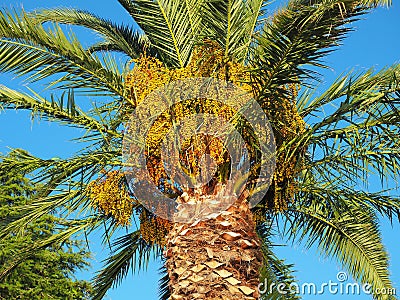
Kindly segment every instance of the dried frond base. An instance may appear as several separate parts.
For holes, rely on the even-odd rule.
[[[167,237],[167,245],[165,253],[167,260],[166,265],[170,279],[171,299],[224,299],[258,299],[259,270],[262,264],[263,258],[260,245],[260,241],[255,231],[255,225],[247,201],[237,202],[226,211],[220,213],[216,218],[189,224],[175,224]]]

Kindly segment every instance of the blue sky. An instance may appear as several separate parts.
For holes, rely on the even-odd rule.
[[[324,71],[324,80],[322,85],[328,85],[343,72],[353,70],[364,70],[374,67],[378,69],[386,67],[396,62],[400,62],[400,41],[398,37],[400,25],[400,6],[397,2],[389,9],[381,8],[362,18],[366,19],[356,23],[355,29],[345,41],[342,47],[326,59],[332,69]],[[40,120],[31,121],[28,113],[8,111],[0,113],[0,152],[4,153],[8,152],[8,147],[26,149],[35,155],[43,157],[67,157],[81,147],[70,140],[80,135],[76,129],[66,128]],[[335,281],[337,272],[342,270],[335,262],[318,256],[315,249],[305,250],[299,245],[279,247],[278,252],[281,258],[286,258],[287,262],[296,264],[297,276],[300,282],[313,282],[317,284],[331,280]],[[27,10],[38,8],[63,6],[87,9],[103,17],[117,21],[130,22],[129,17],[119,5],[117,1],[111,0],[84,1],[38,0],[0,0],[0,7],[22,6]],[[106,299],[144,299],[153,300],[157,299],[158,263],[151,262],[148,271],[133,277],[129,275],[119,288],[109,292]],[[399,225],[390,226],[389,222],[383,221],[382,226],[384,242],[390,254],[392,278],[400,294],[400,268]],[[89,278],[100,266],[100,262],[108,253],[107,249],[103,249],[100,245],[100,233],[92,235],[90,243],[94,254],[93,269],[83,274],[84,278]],[[4,84],[16,89],[25,90],[19,79],[13,79],[12,76],[0,74],[0,84]],[[315,299],[315,297],[324,297],[324,299],[372,299],[368,296],[356,296],[325,295],[321,296],[305,296],[304,299]],[[90,44],[95,37],[80,31],[79,35]],[[378,183],[371,182],[372,189]]]

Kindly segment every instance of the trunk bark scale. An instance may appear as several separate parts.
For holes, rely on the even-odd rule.
[[[259,298],[258,288],[260,275],[259,271],[262,265],[263,259],[260,240],[256,233],[254,221],[247,200],[238,200],[226,210],[213,215],[213,218],[194,222],[190,224],[175,223],[167,238],[165,254],[167,267],[170,281],[171,300],[208,299],[219,299],[223,300],[240,299],[254,300]]]

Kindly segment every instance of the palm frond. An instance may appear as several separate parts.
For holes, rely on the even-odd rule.
[[[300,82],[309,84],[309,80],[318,78],[314,67],[325,67],[320,60],[329,53],[337,46],[350,30],[347,25],[357,20],[358,17],[367,11],[369,7],[361,6],[355,1],[340,1],[336,0],[320,1],[312,1],[294,0],[289,2],[287,6],[276,13],[265,25],[257,39],[251,63],[254,68],[253,78],[262,88],[258,93],[262,99],[267,98],[273,98],[274,94],[285,92],[282,88],[285,84]]]
[[[367,6],[374,7],[380,6],[384,6],[388,7],[392,5],[392,1],[390,0],[363,0],[359,2],[361,3],[360,4]]]
[[[52,121],[56,121],[60,123],[96,131],[113,136],[121,135],[113,130],[107,128],[105,123],[103,124],[94,118],[90,116],[77,106],[74,99],[75,99],[73,90],[70,90],[62,94],[59,100],[55,100],[55,96],[51,95],[52,100],[50,102],[36,93],[33,96],[10,89],[0,84],[0,107],[8,109],[23,109],[30,110],[34,116],[36,114],[43,118]]]
[[[21,14],[0,11],[0,71],[7,72],[14,72],[19,75],[29,75],[29,80],[34,81],[58,75],[57,79],[53,83],[65,88],[83,88],[98,94],[114,95],[119,97],[124,96],[122,77],[118,71],[112,57],[106,56],[99,58],[87,52],[71,33],[69,39],[59,26],[55,25],[50,29],[46,29],[35,20],[22,11]]]
[[[159,287],[158,292],[159,296],[159,300],[166,300],[170,299],[169,279],[169,275],[167,271],[167,269],[164,264],[160,267],[159,272],[160,278],[158,283]]]
[[[231,0],[227,1],[215,0],[210,0],[206,2],[205,18],[204,22],[207,26],[207,38],[217,41],[224,50],[226,58],[232,58],[242,62],[247,58],[250,46],[254,38],[256,28],[259,24],[264,13],[264,9],[266,5],[265,1],[257,0],[246,1],[240,0]]]
[[[35,197],[29,204],[19,207],[21,213],[18,219],[8,223],[7,227],[1,229],[0,234],[0,239],[11,233],[21,234],[30,224],[44,215],[53,213],[55,211],[62,213],[65,218],[71,216],[76,219],[83,213],[94,213],[88,203],[89,199],[85,191],[88,182],[97,175],[100,170],[105,166],[116,165],[120,165],[119,156],[118,152],[99,151],[84,153],[69,159],[52,158],[47,160],[38,158],[30,154],[23,151],[15,151],[16,155],[11,158],[4,158],[0,165],[0,172],[7,174],[10,170],[17,169],[25,172],[31,174],[35,183],[39,183],[41,187]]]
[[[65,191],[63,192],[59,192],[55,195],[48,196],[46,199],[39,199],[32,203],[28,205],[22,207],[18,210],[21,212],[21,216],[16,220],[12,222],[8,223],[7,227],[1,228],[0,235],[0,240],[4,239],[10,234],[14,234],[23,235],[27,227],[33,222],[48,214],[53,213],[56,209],[60,209],[67,206],[67,204],[80,196],[79,191]]]
[[[150,42],[145,34],[140,33],[131,26],[125,25],[118,25],[111,21],[100,17],[86,11],[67,8],[58,8],[54,9],[47,9],[36,11],[30,15],[40,22],[52,22],[82,26],[90,29],[100,34],[105,40],[100,44],[94,45],[89,48],[89,52],[100,51],[109,51],[109,50],[122,52],[132,58],[138,58],[144,51],[152,56],[156,56],[156,50],[151,46]]]
[[[32,175],[34,182],[46,185],[46,189],[49,191],[54,184],[54,188],[59,185],[69,182],[69,178],[78,178],[87,180],[87,178],[92,176],[93,169],[96,171],[100,171],[105,165],[117,166],[121,166],[120,156],[122,151],[107,151],[107,149],[90,149],[93,151],[83,152],[73,157],[65,159],[58,158],[44,159],[39,158],[31,154],[17,150],[17,155],[11,159],[5,157],[0,164],[0,169],[3,173],[13,169],[25,170]]]
[[[373,68],[363,73],[351,72],[348,74],[340,76],[322,95],[312,98],[308,96],[308,99],[304,98],[299,106],[302,117],[315,116],[320,113],[322,108],[327,104],[344,98],[347,102],[342,104],[348,104],[353,103],[364,106],[382,101],[385,95],[389,95],[398,91],[399,81],[400,65],[397,64],[377,72]],[[344,107],[338,107],[336,111],[350,113],[356,106],[348,105]],[[313,92],[307,91],[306,94],[312,96]],[[330,124],[328,120],[324,120],[324,124]],[[330,119],[334,122],[334,118]],[[337,116],[338,112],[335,113]]]
[[[18,254],[7,263],[7,267],[0,274],[0,280],[7,276],[11,272],[20,264],[27,259],[28,259],[37,253],[37,251],[53,246],[54,247],[58,247],[62,246],[64,242],[68,241],[70,238],[82,233],[83,232],[90,232],[96,225],[99,219],[95,217],[93,218],[88,218],[84,220],[65,221],[63,225],[63,230],[58,233],[53,234],[47,238],[38,240],[27,248],[23,249],[17,253]]]
[[[89,53],[104,52],[119,52],[121,53],[126,54],[125,50],[121,49],[121,47],[113,42],[103,41],[101,41],[90,46],[87,50]],[[143,53],[146,53],[152,56],[156,57],[158,56],[155,50],[149,49],[151,50],[145,50],[149,48],[147,46],[142,49],[144,49]],[[130,56],[133,57],[134,59],[134,56]]]
[[[105,265],[103,269],[99,271],[93,281],[94,287],[94,293],[93,300],[102,299],[109,289],[118,285],[127,275],[129,270],[133,272],[146,268],[152,253],[157,253],[158,249],[153,245],[148,244],[141,238],[140,231],[135,231],[116,239],[112,246],[113,254],[104,261]]]
[[[288,228],[290,239],[300,241],[305,240],[305,244],[308,248],[317,243],[320,252],[325,255],[330,257],[334,257],[343,265],[354,278],[364,284],[368,283],[372,285],[373,289],[391,289],[392,285],[389,278],[388,263],[388,255],[384,248],[380,234],[378,225],[378,221],[372,210],[364,205],[355,205],[349,201],[339,209],[329,206],[318,198],[311,197],[298,202],[292,207],[288,211],[286,215],[290,228]],[[378,299],[386,299],[381,295],[373,294]]]
[[[119,0],[120,4],[126,9],[148,37],[152,45],[158,49],[162,59],[167,65],[183,67],[187,64],[191,56],[193,46],[203,29],[201,26],[202,16],[201,10],[204,0],[197,0],[193,1],[183,0],[178,1],[174,0],[139,0],[135,1],[125,0]]]
[[[347,209],[348,203],[356,207],[365,207],[369,210],[373,210],[375,213],[387,218],[392,222],[396,217],[400,221],[400,197],[392,195],[393,196],[385,195],[385,191],[375,192],[370,192],[360,191],[353,187],[348,187],[328,181],[329,182],[319,181],[314,181],[310,182],[306,180],[298,182],[298,192],[297,196],[299,200],[304,199],[313,199],[313,201],[317,201],[316,199],[334,212],[341,209]]]
[[[395,178],[400,175],[400,142],[398,138],[400,119],[400,85],[398,78],[400,66],[396,65],[374,75],[372,70],[360,75],[353,76],[349,75],[339,79],[320,96],[310,101],[308,106],[305,106],[301,113],[305,116],[309,115],[312,121],[308,133],[310,146],[319,158],[312,158],[309,167],[322,172],[332,170],[331,175],[335,176],[339,175],[354,181],[360,179],[366,182],[371,174],[377,173],[381,179],[382,183],[388,179]],[[314,117],[320,110],[325,109],[327,104],[335,105],[333,112],[320,120]]]
[[[262,249],[264,256],[264,264],[260,272],[261,276],[260,280],[261,282],[260,291],[262,295],[260,299],[267,300],[290,300],[301,299],[298,295],[290,292],[290,285],[297,282],[293,274],[295,272],[292,264],[287,264],[282,260],[278,258],[274,251],[275,246],[272,241],[272,239],[275,235],[272,229],[270,222],[266,222],[262,225],[257,227],[257,231],[262,240]],[[286,287],[284,289],[288,293],[280,293],[276,288],[278,284],[282,284]]]

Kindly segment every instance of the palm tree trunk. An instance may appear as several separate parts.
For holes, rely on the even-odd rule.
[[[247,201],[238,200],[228,209],[218,214],[216,218],[205,220],[191,224],[175,223],[167,238],[167,242],[165,254],[167,260],[166,265],[170,280],[171,299],[254,299],[258,299],[259,295],[258,287],[260,274],[259,270],[262,264],[263,256],[261,251],[260,242],[255,230],[255,224],[250,210]]]

